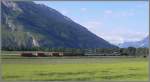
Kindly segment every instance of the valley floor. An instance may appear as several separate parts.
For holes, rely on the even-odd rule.
[[[41,57],[37,58],[19,57],[15,56],[13,57],[9,56],[11,57],[2,57],[2,79],[7,80],[24,80],[43,81],[70,81],[68,80],[77,81],[97,81],[110,80],[114,80],[121,81],[119,80],[134,81],[147,81],[148,79],[148,59],[144,58],[138,58],[118,57],[114,58],[108,57],[101,57],[103,58],[97,57],[90,58],[84,57],[71,57],[73,58],[65,57]]]

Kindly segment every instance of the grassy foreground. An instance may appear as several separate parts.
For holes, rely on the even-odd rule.
[[[61,81],[59,80],[65,81],[69,80],[80,81],[86,81],[84,80],[93,81],[112,80],[127,80],[134,81],[132,80],[143,81],[141,80],[146,81],[148,80],[148,59],[144,58],[129,58],[125,57],[111,58],[99,58],[101,57],[87,58],[82,57],[80,58],[64,58],[66,57],[60,58],[56,57],[48,58],[19,58],[21,57],[14,59],[5,58],[7,59],[2,59],[2,69],[3,73],[2,74],[2,78],[5,80],[27,80],[54,81]]]

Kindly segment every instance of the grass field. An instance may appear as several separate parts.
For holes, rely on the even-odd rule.
[[[138,58],[118,57],[113,57],[115,58],[109,57],[51,57],[41,58],[43,57],[37,58],[20,57],[16,56],[2,56],[2,78],[5,80],[22,80],[49,81],[61,81],[59,80],[66,81],[70,80],[79,81],[87,81],[85,80],[92,81],[112,80],[131,80],[131,81],[135,80],[139,81],[141,80],[145,81],[148,80],[148,59],[144,58]]]

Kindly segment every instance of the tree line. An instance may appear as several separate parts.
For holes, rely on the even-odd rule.
[[[84,53],[84,54],[88,53],[95,54],[93,53],[100,54],[110,54],[114,53],[115,54],[119,54],[121,56],[146,56],[144,57],[148,56],[149,52],[149,49],[147,48],[136,48],[132,47],[124,48],[83,48],[85,49],[81,48],[47,48],[41,47],[43,48],[39,47],[25,48],[10,48],[6,47],[8,48],[2,48],[3,51],[40,51],[55,52],[61,52],[76,53]]]

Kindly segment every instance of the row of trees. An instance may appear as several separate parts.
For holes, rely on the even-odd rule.
[[[149,55],[149,48],[138,48],[130,47],[128,48],[124,48],[120,49],[120,55],[129,56],[145,56],[145,57]]]
[[[2,48],[2,50],[7,51],[43,51],[58,52],[62,52],[77,53],[84,53],[84,54],[88,53],[95,54],[93,53],[100,54],[107,54],[105,55],[109,54],[114,53],[114,52],[121,55],[122,56],[147,56],[149,53],[149,49],[147,48],[136,48],[132,47],[126,48],[88,48],[84,49],[80,48],[46,48],[35,47],[31,48]]]

